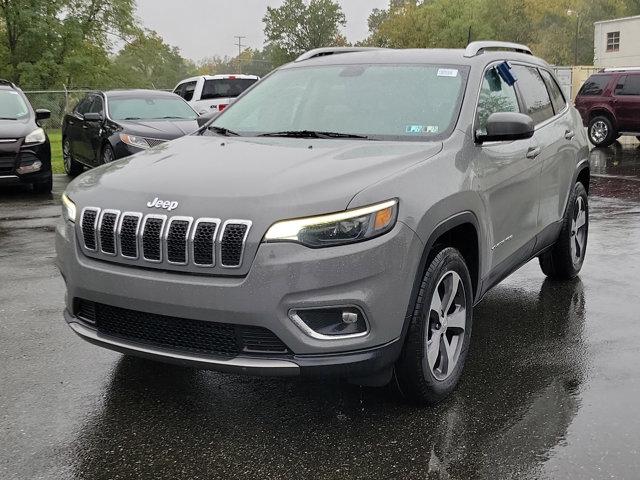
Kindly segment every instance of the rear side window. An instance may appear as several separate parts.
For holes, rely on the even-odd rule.
[[[554,110],[556,114],[561,111],[566,107],[566,102],[560,88],[557,83],[553,77],[548,71],[544,70],[540,70],[541,74],[548,89],[551,99]]]
[[[507,112],[520,112],[519,105],[514,87],[507,84],[498,73],[495,68],[490,68],[485,74],[482,85],[479,98],[477,111],[476,132],[477,136],[486,134],[486,124],[489,117],[492,113]]]
[[[226,98],[233,98],[237,97],[258,80],[255,79],[213,79],[205,81],[201,98],[203,100],[207,99]]]
[[[611,78],[611,75],[597,75],[589,78],[584,84],[578,92],[578,96],[600,96],[603,92],[609,82]]]
[[[640,75],[628,75],[621,78],[618,82],[616,89],[616,95],[625,95],[640,96]]]
[[[536,68],[527,66],[516,65],[513,67],[517,80],[517,84],[523,99],[526,114],[530,116],[537,125],[554,116],[554,112],[549,94],[542,78]]]

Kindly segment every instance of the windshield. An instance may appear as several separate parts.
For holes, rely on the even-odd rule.
[[[110,117],[114,120],[147,120],[170,119],[185,119],[194,120],[198,116],[194,110],[179,97],[174,98],[160,97],[145,97],[143,98],[115,98],[109,99],[109,111]]]
[[[466,83],[468,67],[435,65],[376,65],[339,65],[289,68],[278,71],[266,78],[213,122],[212,130],[247,136],[278,134],[301,136],[306,132],[333,133],[328,137],[359,136],[370,139],[430,140],[441,139],[450,134],[457,119]]]
[[[29,115],[29,110],[25,102],[18,92],[9,90],[7,91],[0,91],[0,119],[7,119],[16,120],[25,117]]]
[[[208,99],[225,98],[233,98],[237,97],[258,80],[256,79],[219,79],[205,80],[201,97],[202,100]]]

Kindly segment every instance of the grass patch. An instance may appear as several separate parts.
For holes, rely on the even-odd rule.
[[[62,137],[61,130],[48,130],[47,133],[49,137],[51,146],[51,156],[53,173],[64,173],[63,159],[62,152]]]

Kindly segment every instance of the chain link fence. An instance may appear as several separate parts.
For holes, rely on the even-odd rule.
[[[60,90],[56,91],[26,91],[24,92],[34,109],[43,108],[51,111],[51,118],[43,123],[43,126],[48,129],[60,129],[62,125],[65,114],[71,111],[83,96],[93,90]]]

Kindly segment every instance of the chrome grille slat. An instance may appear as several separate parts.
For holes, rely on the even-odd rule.
[[[86,207],[82,211],[78,228],[78,238],[84,252],[91,257],[101,258],[112,262],[197,273],[202,269],[239,269],[242,265],[246,247],[246,242],[252,222],[247,220],[228,220],[224,222],[219,218],[175,216],[153,214]]]

